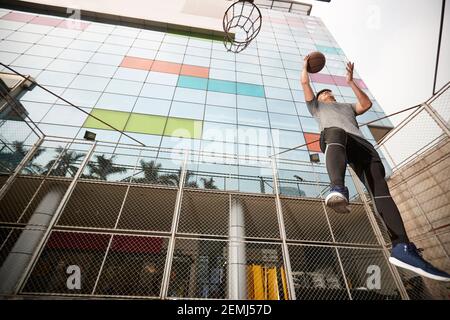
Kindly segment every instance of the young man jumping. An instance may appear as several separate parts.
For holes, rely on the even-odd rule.
[[[436,268],[424,260],[416,246],[409,240],[399,211],[390,194],[385,178],[385,169],[377,152],[369,141],[365,139],[355,118],[371,108],[372,103],[364,91],[359,88],[353,79],[353,63],[348,62],[346,79],[347,83],[352,89],[357,98],[357,103],[338,103],[330,89],[322,89],[315,95],[311,87],[307,67],[309,56],[305,56],[301,77],[301,81],[308,110],[318,122],[321,130],[320,141],[320,147],[325,156],[326,166],[331,183],[331,189],[325,200],[326,205],[339,213],[348,213],[349,195],[348,190],[344,183],[347,162],[372,194],[376,207],[387,227],[392,243],[392,251],[389,260],[394,265],[408,269],[428,278],[443,281],[450,281],[450,275]]]

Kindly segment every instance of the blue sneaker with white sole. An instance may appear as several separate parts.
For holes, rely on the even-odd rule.
[[[394,265],[414,272],[422,276],[432,279],[440,281],[450,281],[450,274],[436,268],[428,262],[422,257],[421,250],[416,247],[413,243],[397,243],[393,248],[391,253],[391,257],[389,258],[389,262]]]
[[[333,186],[330,191],[330,192],[325,199],[325,204],[329,207],[331,208],[338,213],[349,213],[350,211],[348,207],[349,201],[349,195],[348,188],[344,186]]]

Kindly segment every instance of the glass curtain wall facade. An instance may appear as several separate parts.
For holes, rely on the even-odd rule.
[[[51,192],[65,204],[56,210],[59,215],[25,275],[16,293],[170,298],[319,299],[399,299],[400,295],[368,211],[349,173],[346,180],[351,191],[352,213],[345,218],[327,211],[322,202],[329,183],[318,143],[303,145],[319,138],[319,127],[306,108],[299,80],[303,57],[313,51],[322,51],[328,62],[320,73],[311,75],[313,89],[331,88],[339,102],[355,102],[355,96],[345,81],[345,55],[319,18],[262,9],[263,27],[256,40],[240,54],[225,52],[222,39],[180,30],[155,30],[0,9],[0,61],[23,74],[31,75],[37,82],[80,108],[75,108],[38,87],[25,91],[18,99],[26,109],[29,117],[46,135],[43,143],[1,198],[2,263],[6,262],[30,219]],[[354,72],[358,83],[373,101],[373,108],[357,119],[361,124],[385,115],[360,77]],[[4,145],[18,141],[18,121],[6,118],[0,129]],[[84,275],[81,289],[67,287],[65,267],[79,264]],[[372,290],[367,289],[367,268],[372,265],[380,266],[385,286]],[[36,135],[21,128],[21,140],[27,149],[37,140]],[[94,149],[83,138],[86,130],[94,132],[98,142]],[[376,143],[367,126],[361,128],[367,140]],[[271,160],[269,155],[302,145]],[[388,120],[379,120],[378,127],[391,127]],[[309,161],[311,154],[319,154],[319,163]],[[3,185],[11,173],[3,168]],[[183,149],[190,153],[186,161]]]

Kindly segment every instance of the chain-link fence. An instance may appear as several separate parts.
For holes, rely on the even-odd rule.
[[[300,245],[290,245],[289,249],[291,260],[292,274],[294,282],[296,297],[299,300],[345,300],[350,299],[348,287],[340,265],[337,253],[336,248],[331,246],[324,246]]]
[[[377,249],[347,248],[338,248],[338,252],[341,260],[344,272],[351,295],[354,300],[387,300],[400,299],[401,297],[387,262],[381,250]]]
[[[436,123],[432,117],[424,107],[422,107],[408,117],[406,122],[400,125],[393,130],[394,132],[388,135],[379,146],[380,150],[386,155],[386,158],[393,171],[398,167],[414,159],[420,154],[433,147],[443,137],[444,133],[440,126]]]
[[[4,157],[1,179],[0,210],[0,275],[2,291],[17,294],[144,298],[241,299],[354,299],[445,298],[449,291],[445,286],[401,270],[399,274],[388,262],[389,235],[366,189],[350,171],[345,177],[351,199],[349,215],[340,215],[325,207],[323,200],[329,189],[329,179],[323,164],[282,159],[270,160],[266,158],[181,151],[47,137],[26,145],[17,153],[20,157]],[[403,217],[410,236],[419,246],[428,248],[424,257],[444,270],[448,270],[448,205],[449,181],[446,177],[450,140],[446,137],[445,112],[449,94],[445,91],[414,113],[379,145],[392,165],[391,189],[401,211],[409,213]],[[414,141],[394,153],[389,150],[400,146],[405,141]],[[440,111],[434,114],[433,103]],[[419,135],[417,126],[425,128]]]
[[[443,87],[438,93],[427,102],[427,104],[431,106],[434,111],[438,114],[440,118],[447,126],[448,127],[450,127],[450,107],[449,109],[450,101],[450,83],[449,83]]]
[[[380,142],[379,148],[385,155],[392,168],[388,181],[391,193],[401,213],[409,237],[419,248],[424,249],[423,256],[435,266],[448,272],[450,271],[450,182],[450,127],[449,123],[450,115],[450,82],[435,95],[409,116]],[[399,269],[400,274],[410,299],[450,299],[450,287],[445,283],[430,280],[416,275],[411,272]]]
[[[43,135],[33,123],[23,120],[14,120],[9,117],[4,117],[0,115],[0,175],[5,176],[13,173],[15,169],[20,163],[27,153],[32,147]],[[33,170],[34,168],[30,166],[29,170]]]
[[[339,252],[344,247],[357,255],[359,249],[383,251],[363,202],[365,198],[358,191],[350,175],[346,177],[352,195],[349,215],[343,216],[326,209],[323,200],[328,190],[329,183],[324,164],[288,161],[275,162],[266,158],[233,157],[192,152],[188,155],[183,151],[165,150],[97,142],[59,140],[54,137],[44,140],[33,156],[20,169],[20,173],[0,200],[1,257],[4,261],[0,275],[9,272],[4,266],[17,266],[14,247],[30,226],[38,227],[26,261],[18,269],[12,294],[139,298],[244,299],[392,299],[394,293],[382,291],[355,295]],[[383,273],[391,273],[384,255],[375,261],[382,269],[381,280],[385,286],[396,288],[398,284]],[[358,269],[359,281],[370,276],[362,267]],[[37,213],[48,217],[34,222]]]

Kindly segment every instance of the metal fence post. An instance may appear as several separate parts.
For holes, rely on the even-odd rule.
[[[337,247],[335,245],[334,247],[334,251],[335,251],[338,262],[339,267],[342,273],[343,279],[346,289],[348,295],[350,300],[353,300],[353,298],[348,282],[346,273],[344,269],[342,261],[341,256]],[[333,243],[336,243],[336,239],[334,233],[330,220],[326,207],[325,202],[322,195],[323,195],[324,190],[322,190],[319,195],[321,199],[321,203],[323,211],[324,214],[326,219],[328,228],[330,232]],[[318,187],[319,181],[319,177],[318,173],[315,169],[316,164],[312,163],[312,168],[315,175],[317,188]]]
[[[126,192],[123,200],[113,229],[117,229],[118,224],[125,204],[127,200],[128,195],[130,188],[130,183],[136,171],[137,165],[142,153],[142,149],[141,149],[138,156],[137,157],[135,165],[133,169],[132,175],[129,178]],[[94,295],[96,290],[107,258],[111,247],[114,236],[115,235],[111,235],[109,240],[108,245],[103,258],[101,265],[94,284],[92,291],[91,290],[91,295]]]
[[[83,172],[95,149],[97,142],[94,142],[90,148],[87,153],[68,188],[62,198],[55,212],[52,217],[46,230],[31,258],[14,291],[15,294],[18,294],[24,285],[28,277],[43,249],[48,239],[52,229],[58,220],[60,215],[64,209],[66,204],[72,193],[77,183],[79,178]]]
[[[167,298],[170,281],[170,275],[173,261],[173,257],[175,244],[175,235],[178,229],[179,217],[181,209],[181,205],[186,175],[186,171],[189,153],[186,149],[180,176],[177,196],[175,205],[174,214],[172,222],[171,235],[169,240],[166,258],[164,273],[163,272],[162,288],[160,296],[162,300]]]
[[[0,200],[1,200],[10,188],[12,184],[17,177],[28,162],[30,161],[44,141],[44,137],[42,137],[37,141],[35,143],[32,147],[22,159],[21,161],[15,169],[13,173],[7,180],[0,190]]]
[[[286,279],[289,296],[289,300],[296,300],[296,296],[294,284],[290,259],[286,238],[287,238],[285,228],[280,197],[278,185],[277,170],[275,161],[272,157],[271,162],[274,188],[275,194],[276,208],[280,234],[282,242],[283,263],[285,267]]]
[[[382,247],[382,252],[384,256],[389,269],[393,277],[398,289],[402,299],[406,300],[410,299],[406,290],[399,274],[397,270],[388,260],[390,255],[387,248],[387,245],[383,237],[382,233],[376,220],[373,212],[369,204],[365,194],[362,187],[362,183],[357,176],[353,170],[350,167],[349,169],[354,185],[362,201],[368,218],[377,239],[377,240]],[[373,202],[374,208],[376,204]]]

